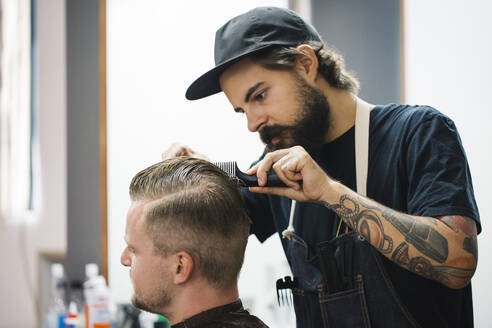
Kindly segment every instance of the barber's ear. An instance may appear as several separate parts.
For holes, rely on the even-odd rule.
[[[186,252],[182,251],[173,255],[174,260],[173,273],[173,279],[175,284],[178,285],[182,284],[188,281],[191,277],[194,267],[194,262],[192,256]]]
[[[298,50],[304,53],[304,55],[300,55],[296,60],[296,69],[299,74],[306,79],[307,82],[314,84],[318,75],[318,68],[319,64],[318,59],[314,50],[311,46],[304,44],[297,46]]]

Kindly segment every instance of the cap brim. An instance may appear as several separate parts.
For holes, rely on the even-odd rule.
[[[187,90],[185,95],[188,100],[195,100],[203,98],[220,92],[221,90],[219,81],[219,77],[227,67],[233,63],[224,63],[207,72],[201,76],[190,85]]]
[[[269,44],[258,48],[252,51],[248,51],[225,62],[217,66],[211,70],[207,72],[201,76],[190,85],[187,90],[185,96],[189,100],[195,100],[199,99],[218,93],[222,91],[219,80],[220,75],[231,65],[247,56],[255,53],[261,50],[274,46],[278,46],[280,44]]]

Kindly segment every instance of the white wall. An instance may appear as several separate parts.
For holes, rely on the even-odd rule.
[[[36,28],[38,47],[36,80],[39,132],[41,173],[43,182],[41,189],[41,205],[33,221],[23,225],[0,222],[0,262],[2,266],[0,273],[0,327],[29,328],[37,326],[36,310],[30,287],[35,294],[39,288],[38,257],[39,252],[64,253],[66,248],[66,199],[65,102],[65,0],[44,0],[37,1]],[[26,274],[21,241],[25,239],[26,259],[30,270]]]
[[[286,0],[254,1],[237,1],[221,0],[207,1],[109,0],[107,13],[108,121],[108,154],[109,282],[116,302],[128,302],[132,293],[128,272],[120,263],[120,255],[125,246],[123,238],[126,212],[129,205],[128,189],[131,178],[139,171],[160,160],[160,153],[175,141],[180,141],[206,154],[214,161],[236,160],[243,170],[261,154],[263,148],[257,135],[247,132],[245,117],[235,113],[223,94],[192,102],[186,100],[184,96],[187,87],[194,79],[214,66],[213,51],[215,31],[230,18],[260,5],[287,6]],[[248,307],[273,327],[292,326],[293,313],[285,308],[280,311],[276,305],[275,280],[288,274],[289,270],[278,237],[271,238],[265,245],[260,245],[253,236],[249,243],[239,285],[241,297]]]
[[[461,135],[471,169],[475,194],[481,217],[483,231],[479,238],[479,259],[477,271],[472,281],[474,304],[475,327],[491,327],[492,313],[490,309],[492,286],[492,255],[489,251],[492,245],[488,222],[492,216],[492,148],[492,107],[490,103],[490,94],[492,90],[492,21],[490,16],[492,12],[492,2],[479,0],[462,0],[442,1],[438,0],[416,1],[407,0],[405,4],[405,32],[406,80],[407,102],[432,105],[453,119]]]

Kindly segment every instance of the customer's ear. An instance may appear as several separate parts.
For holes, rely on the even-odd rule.
[[[182,284],[188,281],[191,277],[194,267],[194,263],[193,259],[189,253],[182,251],[173,255],[174,259],[173,278],[175,284],[177,285]]]

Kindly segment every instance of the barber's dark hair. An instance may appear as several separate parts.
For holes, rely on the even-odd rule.
[[[359,90],[359,82],[354,73],[346,70],[343,56],[337,51],[326,44],[315,41],[307,41],[306,44],[312,47],[316,54],[319,64],[318,71],[331,86],[338,89],[348,91],[356,95]],[[263,50],[252,56],[253,60],[263,66],[272,69],[291,70],[294,68],[296,58],[306,53],[294,47],[277,46]]]
[[[200,159],[185,157],[176,157],[153,165],[138,173],[132,180],[130,186],[130,196],[133,201],[150,201],[144,210],[145,230],[153,242],[155,251],[165,257],[180,251],[184,251],[191,255],[200,274],[219,289],[228,288],[236,284],[243,260],[251,223],[235,181],[217,167],[209,162]]]

